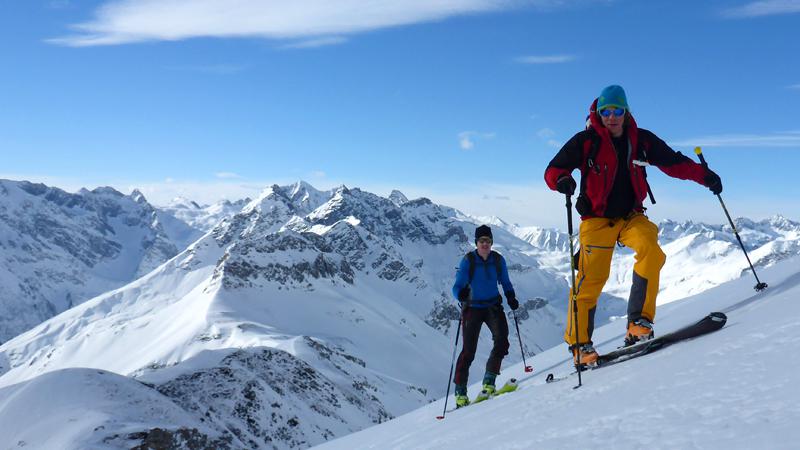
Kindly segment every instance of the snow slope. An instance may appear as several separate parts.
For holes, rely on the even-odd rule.
[[[138,442],[156,442],[157,432],[141,433],[141,430],[183,428],[183,435],[174,441],[185,444],[204,441],[217,449],[228,448],[229,439],[220,438],[220,433],[179,407],[162,394],[139,382],[113,373],[95,369],[76,368],[52,372],[31,381],[0,389],[0,447],[4,449],[71,449],[130,448]],[[239,448],[246,448],[241,442],[235,441]],[[106,429],[113,430],[113,433],[102,433]]]
[[[487,448],[500,449],[651,448],[790,449],[798,447],[794,432],[800,420],[800,391],[797,386],[800,361],[792,355],[800,343],[800,257],[794,257],[763,270],[763,279],[771,285],[764,293],[754,293],[751,278],[736,279],[690,298],[659,307],[655,331],[664,333],[696,320],[713,310],[726,312],[729,323],[719,332],[671,346],[656,353],[602,369],[583,373],[583,386],[575,390],[576,377],[547,386],[544,380],[547,373],[564,374],[570,372],[570,361],[564,344],[533,357],[534,374],[526,375],[520,365],[505,369],[499,381],[512,377],[520,378],[520,391],[450,413],[440,422],[434,418],[442,412],[443,399],[379,426],[321,445],[320,449],[434,449],[447,448],[474,449]],[[599,351],[610,351],[622,342],[623,322],[609,324],[597,330],[594,337]],[[470,394],[477,394],[477,386],[470,387]]]

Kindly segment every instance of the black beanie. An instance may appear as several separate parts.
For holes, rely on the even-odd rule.
[[[492,232],[490,227],[486,225],[482,225],[478,227],[477,227],[475,231],[475,240],[477,245],[477,240],[481,238],[482,237],[488,237],[493,240],[493,237]]]

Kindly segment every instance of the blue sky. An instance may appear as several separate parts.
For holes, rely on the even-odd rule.
[[[608,83],[624,85],[636,121],[685,153],[702,144],[709,163],[723,177],[725,199],[733,215],[759,218],[778,213],[800,220],[796,174],[800,165],[800,126],[797,122],[800,87],[800,0],[733,1],[548,0],[348,0],[238,1],[186,0],[104,1],[34,0],[3,3],[0,10],[0,149],[4,157],[0,177],[44,182],[70,190],[108,184],[128,193],[135,186],[157,205],[179,194],[203,202],[254,195],[266,185],[303,179],[322,189],[344,184],[386,195],[396,187],[411,197],[425,196],[473,214],[494,215],[525,225],[563,226],[563,199],[546,188],[541,178],[546,164],[565,141],[582,128],[589,104]],[[702,187],[651,170],[650,180],[658,203],[649,211],[653,218],[695,219],[718,223],[725,220],[715,198]]]

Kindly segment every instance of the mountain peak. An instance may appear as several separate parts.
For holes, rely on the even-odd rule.
[[[290,201],[285,191],[281,187],[274,183],[273,185],[266,188],[254,199],[247,205],[244,208],[242,212],[250,212],[256,209],[262,209],[266,206],[268,210],[275,201],[285,204],[289,204]]]
[[[116,197],[118,198],[126,196],[114,188],[109,186],[102,186],[96,188],[91,191],[92,194],[99,195],[106,195]]]
[[[310,184],[302,180],[296,182],[290,185],[283,188],[289,191],[290,196],[294,196],[302,193],[313,192],[320,192]]]
[[[288,197],[297,209],[299,213],[306,214],[314,210],[329,200],[331,196],[331,191],[324,192],[317,189],[310,184],[302,180],[293,184],[281,188],[286,192]]]
[[[142,192],[137,189],[133,189],[133,190],[130,195],[130,198],[135,202],[141,204],[146,204],[148,203],[145,197]]]
[[[478,216],[474,218],[477,222],[488,225],[500,227],[504,229],[510,229],[511,227],[507,222],[496,216]]]
[[[780,214],[777,214],[767,219],[767,222],[774,227],[782,230],[789,231],[800,231],[800,223],[791,220],[787,218]]]
[[[401,192],[398,190],[392,190],[389,196],[389,198],[395,205],[400,206],[401,206],[409,201],[407,197]]]
[[[168,207],[171,208],[198,209],[202,209],[203,207],[194,201],[182,196],[177,196],[179,197],[175,197],[169,202]]]

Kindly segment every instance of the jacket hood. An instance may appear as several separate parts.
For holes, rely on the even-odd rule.
[[[603,124],[599,115],[596,111],[598,99],[596,98],[590,106],[589,112],[589,116],[587,120],[587,129],[592,128],[598,135],[610,139],[610,134]],[[637,131],[638,127],[634,118],[630,112],[626,110],[626,115],[625,128],[629,135],[630,136],[632,130]]]

